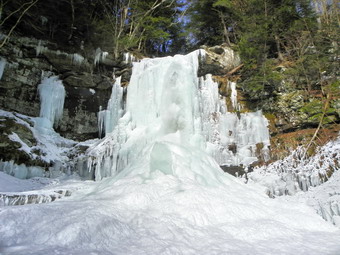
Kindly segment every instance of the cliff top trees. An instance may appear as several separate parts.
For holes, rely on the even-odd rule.
[[[93,48],[100,47],[107,51],[111,51],[117,58],[121,52],[132,49],[146,53],[155,53],[169,50],[169,41],[177,36],[179,29],[178,24],[179,4],[174,0],[62,0],[58,1],[50,0],[33,0],[29,3],[24,0],[19,0],[15,1],[1,1],[1,14],[0,19],[2,30],[10,33],[12,29],[21,34],[44,39],[49,39],[57,42],[59,46],[73,46],[78,49],[83,41],[85,45]]]
[[[339,33],[339,0],[333,0],[240,0],[193,0],[189,9],[189,14],[191,21],[189,25],[190,31],[194,39],[194,43],[212,45],[224,42],[230,45],[235,49],[239,51],[245,66],[243,75],[245,88],[251,88],[257,90],[269,89],[275,84],[275,80],[280,81],[282,77],[278,77],[273,71],[280,63],[289,62],[295,65],[297,84],[304,86],[309,90],[321,79],[321,73],[334,68],[334,61],[330,60],[336,58],[338,49],[336,37]]]
[[[312,33],[334,42],[339,24],[339,17],[338,0],[199,0],[58,0],[22,0],[10,1],[2,0],[0,7],[1,14],[0,19],[1,28],[10,34],[12,27],[22,34],[44,39],[52,39],[60,45],[79,47],[83,40],[85,45],[94,48],[100,47],[106,51],[111,51],[117,57],[122,51],[133,50],[147,54],[155,54],[174,53],[188,49],[196,48],[203,44],[212,45],[223,43],[230,45],[237,46],[245,63],[250,67],[259,67],[269,58],[277,58],[281,61],[288,58],[295,58],[305,52],[306,43],[316,39],[316,36],[306,36]],[[180,16],[184,11],[186,15],[185,22],[180,23]],[[319,18],[317,23],[312,7],[317,11]]]

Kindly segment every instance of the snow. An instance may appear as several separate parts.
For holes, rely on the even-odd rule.
[[[35,190],[40,189],[46,185],[48,183],[52,183],[53,181],[52,179],[44,178],[40,178],[24,179],[26,180],[16,178],[5,173],[0,171],[0,191],[1,193],[6,192],[19,192]]]
[[[25,151],[28,155],[30,152],[30,147],[23,141],[21,139],[14,131],[12,134],[8,135],[8,136],[11,141],[18,142],[20,145],[21,143],[21,148],[18,150],[22,150]]]
[[[159,171],[152,171],[152,179],[136,175],[120,179],[109,178],[99,182],[78,182],[72,183],[74,190],[71,196],[51,203],[25,206],[12,206],[2,207],[0,213],[0,230],[2,254],[148,254],[338,254],[340,250],[340,231],[321,219],[312,209],[304,205],[287,201],[283,202],[261,195],[255,187],[245,185],[235,178],[223,173],[218,174],[221,185],[213,186],[202,185],[186,176],[176,176]],[[208,163],[205,167],[215,167]]]
[[[0,80],[1,80],[3,75],[6,64],[6,59],[2,58],[0,58]]]
[[[282,160],[277,161],[267,166],[254,169],[254,172],[248,174],[249,182],[258,183],[266,187],[266,193],[273,197],[285,195],[295,195],[291,197],[279,198],[285,200],[290,200],[307,204],[315,209],[315,210],[321,217],[335,225],[340,227],[340,173],[339,169],[340,155],[340,136],[335,141],[331,141],[325,145],[319,148],[314,156],[307,158],[302,157],[305,152],[302,147],[294,151],[289,156]]]

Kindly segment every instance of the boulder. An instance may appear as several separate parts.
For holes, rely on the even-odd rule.
[[[41,152],[37,149],[33,149],[37,144],[36,138],[34,136],[31,130],[27,125],[28,124],[23,122],[21,123],[13,118],[5,116],[0,116],[0,134],[1,132],[0,141],[0,161],[8,161],[13,160],[17,164],[25,163],[25,165],[30,166],[47,166],[47,163],[40,159]]]
[[[229,47],[225,45],[218,46],[210,47],[205,46],[201,47],[206,51],[206,55],[200,59],[199,65],[198,76],[203,76],[209,73],[213,75],[224,75],[241,64],[240,56],[233,50]]]

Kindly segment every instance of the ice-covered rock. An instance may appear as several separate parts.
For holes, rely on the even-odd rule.
[[[257,168],[247,176],[254,182],[260,183],[268,188],[268,193],[270,196],[293,195],[300,191],[307,191],[312,187],[319,186],[330,178],[334,172],[338,171],[340,167],[339,163],[340,161],[340,138],[336,139],[319,148],[314,156],[310,157],[305,157],[305,149],[301,147],[294,151],[287,157],[282,160],[279,160],[267,166]]]
[[[61,198],[71,196],[72,192],[68,190],[59,190],[57,191],[52,191],[44,193],[31,191],[33,192],[10,193],[0,193],[0,206],[10,206],[19,205],[36,204],[47,203],[52,202]]]

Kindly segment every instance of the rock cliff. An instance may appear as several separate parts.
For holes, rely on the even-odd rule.
[[[112,82],[114,82],[114,68],[116,72],[123,72],[123,77],[127,80],[129,75],[126,64],[122,61],[113,61],[108,55],[106,59],[100,56],[104,53],[99,50],[93,52],[93,56],[86,58],[79,53],[74,52],[68,53],[59,51],[56,45],[47,41],[41,41],[33,38],[21,37],[12,37],[10,41],[0,50],[0,55],[4,64],[4,69],[0,85],[0,107],[5,110],[17,112],[29,116],[39,116],[40,104],[37,88],[41,81],[44,73],[51,72],[59,76],[65,86],[66,94],[63,116],[60,125],[56,128],[59,133],[68,138],[78,140],[84,140],[98,137],[97,113],[100,107],[105,107],[111,95]]]

